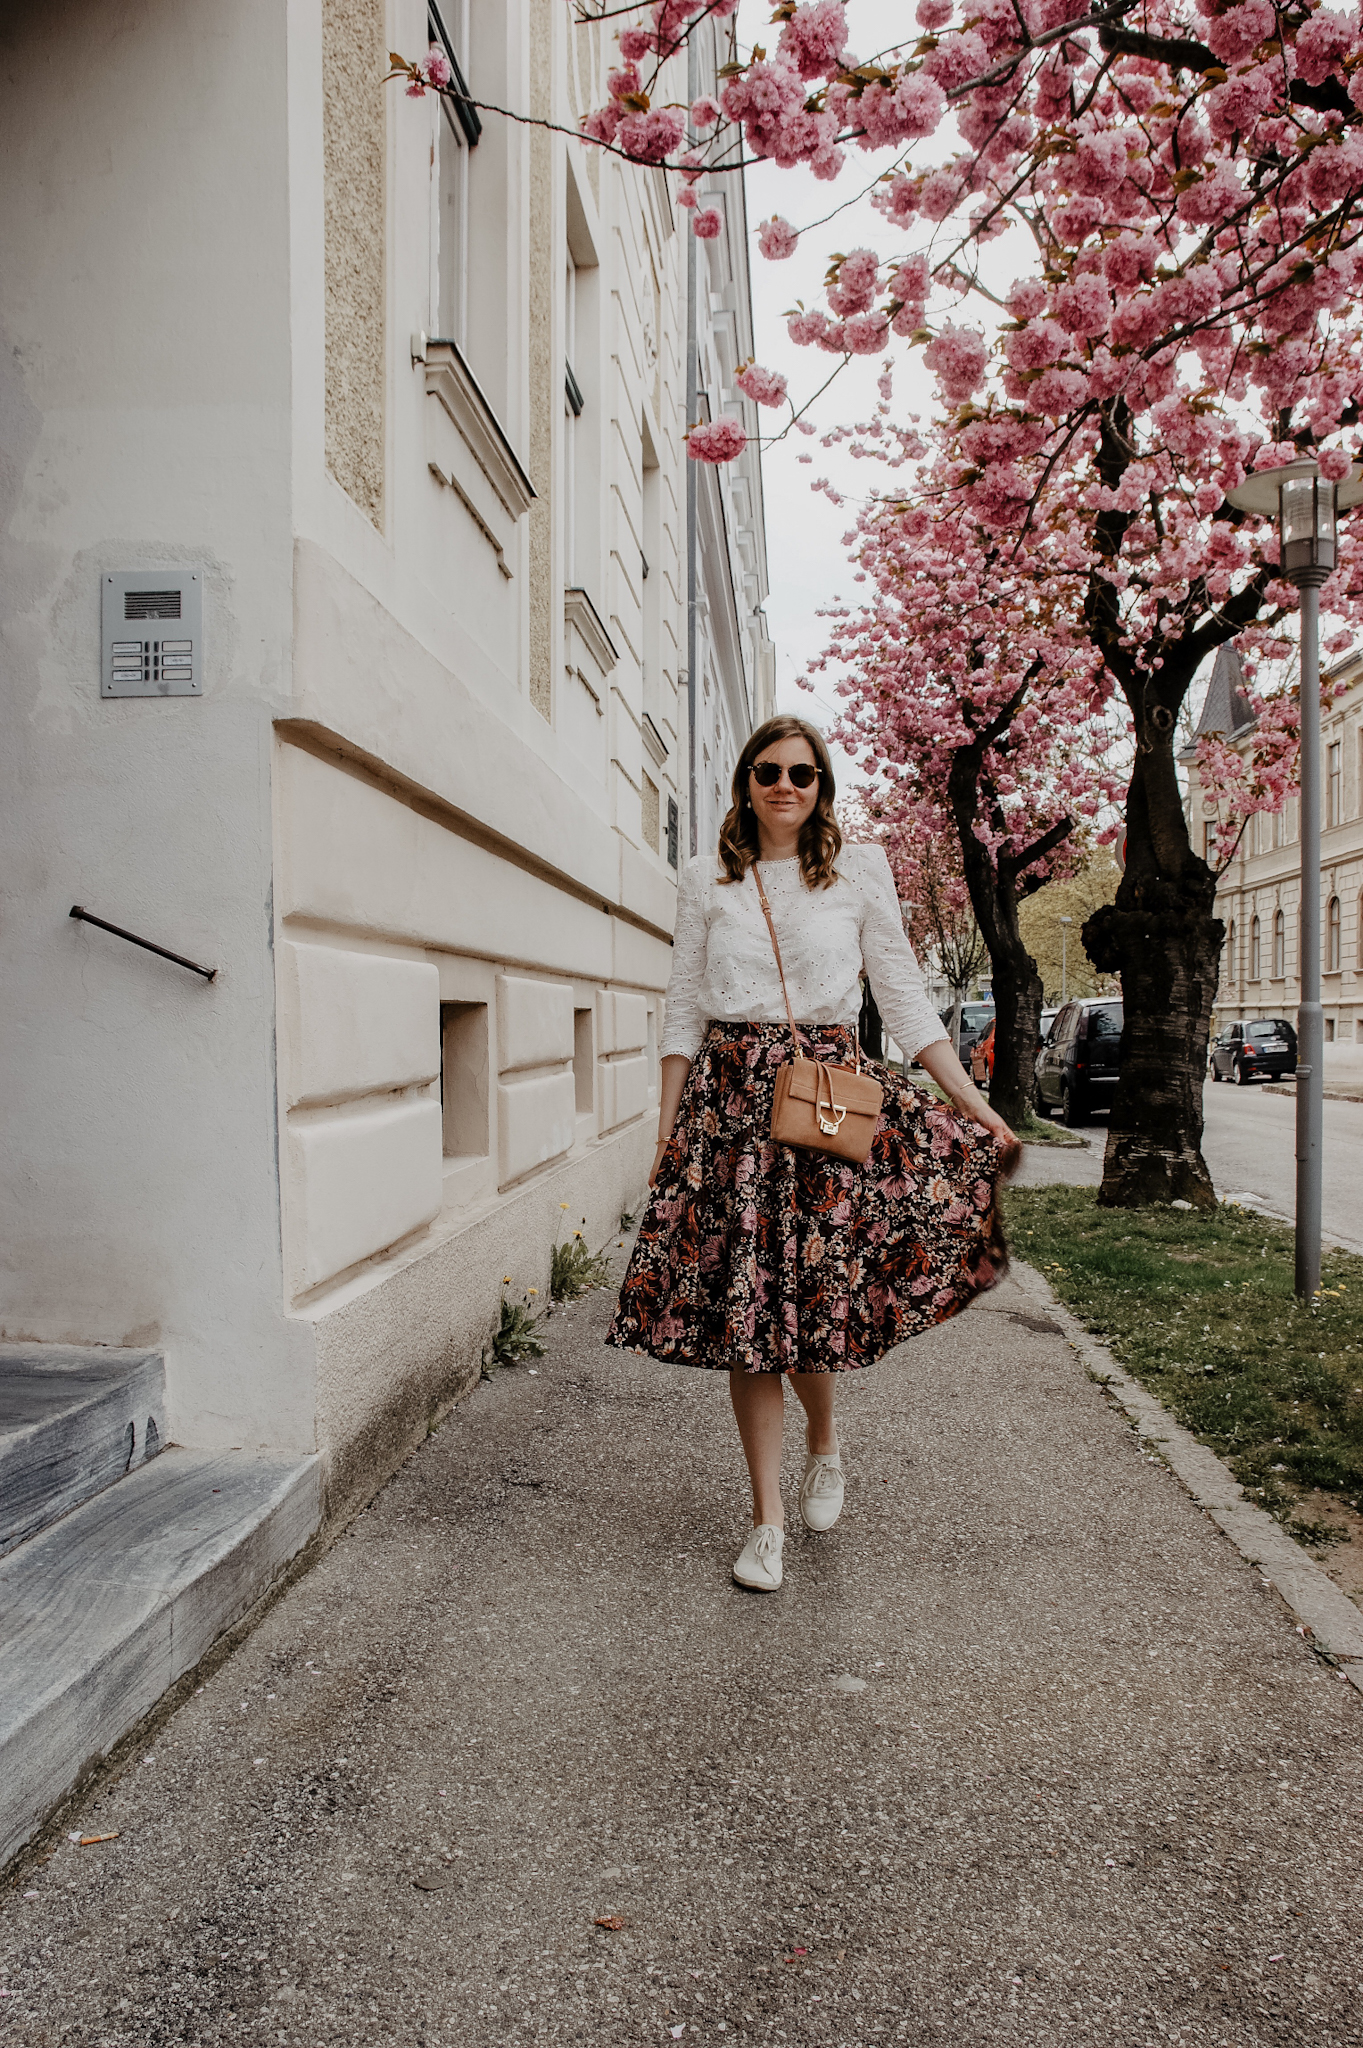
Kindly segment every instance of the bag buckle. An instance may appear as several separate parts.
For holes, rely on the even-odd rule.
[[[823,1064],[818,1063],[819,1087],[826,1081],[828,1088],[828,1099],[827,1108],[819,1098],[816,1088],[816,1117],[821,1134],[832,1136],[839,1134],[841,1124],[847,1113],[846,1107],[837,1104],[834,1098],[831,1075]]]

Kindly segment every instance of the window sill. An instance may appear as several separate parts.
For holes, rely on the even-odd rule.
[[[498,557],[498,565],[508,580],[513,572],[506,558],[518,522],[538,496],[483,392],[454,343],[427,340],[423,361],[426,394],[438,400],[438,410],[427,418],[427,464],[438,481],[454,491]]]

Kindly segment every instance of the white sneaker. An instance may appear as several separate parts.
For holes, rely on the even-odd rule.
[[[733,1576],[736,1581],[754,1590],[775,1591],[781,1586],[783,1577],[782,1558],[784,1531],[776,1526],[763,1524],[755,1527],[733,1567]]]
[[[799,1506],[802,1518],[809,1529],[818,1532],[828,1531],[838,1519],[844,1505],[844,1478],[839,1453],[831,1454],[807,1454],[807,1465],[799,1496]]]

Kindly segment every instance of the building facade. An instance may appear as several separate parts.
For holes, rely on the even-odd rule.
[[[679,863],[715,835],[737,747],[774,705],[756,418],[730,380],[752,351],[742,181],[710,181],[726,230],[703,247],[678,223],[666,172],[633,166],[571,138],[618,56],[609,23],[578,27],[555,0],[138,1],[109,15],[11,12],[7,33],[3,247],[8,526],[1,586],[9,732],[4,807],[5,1060],[12,1107],[3,1184],[3,1335],[28,1343],[155,1347],[166,1359],[166,1430],[183,1447],[262,1447],[320,1460],[324,1514],[367,1495],[438,1409],[475,1380],[503,1298],[544,1285],[563,1218],[600,1243],[640,1196],[654,1144],[658,1034]],[[688,323],[702,410],[743,414],[754,447],[723,476],[686,463]],[[472,95],[568,134],[385,85],[389,50],[420,56],[434,36]],[[211,980],[75,918],[73,904],[216,972]],[[697,58],[707,90],[725,53],[715,36]],[[682,58],[664,97],[690,97]]]
[[[1337,693],[1322,718],[1322,981],[1326,1078],[1358,1068],[1363,1055],[1363,719],[1363,655],[1352,654],[1326,677]],[[1217,1023],[1282,1016],[1293,1022],[1299,1001],[1300,797],[1294,790],[1281,813],[1252,816],[1218,887],[1216,907],[1227,928],[1216,1006]],[[1238,663],[1230,648],[1219,653],[1197,731],[1223,733],[1244,748],[1252,742],[1253,712],[1241,688]],[[1188,828],[1196,850],[1215,863],[1216,803],[1201,790],[1194,752],[1186,752]]]

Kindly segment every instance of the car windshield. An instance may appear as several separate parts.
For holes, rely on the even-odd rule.
[[[1097,1008],[1089,1013],[1088,1035],[1092,1039],[1119,1039],[1122,1031],[1123,1017],[1122,1005],[1114,1003]]]
[[[962,1013],[964,1023],[972,1029],[977,1029],[993,1020],[995,1013],[993,1006],[973,1005],[965,1005]]]
[[[1252,1023],[1248,1027],[1248,1035],[1255,1040],[1265,1040],[1285,1036],[1290,1027],[1279,1019]]]

